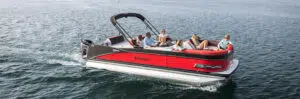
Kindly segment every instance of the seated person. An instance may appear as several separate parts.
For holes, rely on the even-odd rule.
[[[206,48],[208,44],[208,40],[200,40],[200,37],[195,34],[193,34],[191,39],[197,50],[202,50]]]
[[[183,45],[182,42],[182,40],[177,40],[176,44],[172,46],[174,47],[172,49],[176,51],[181,51],[185,49],[182,45]]]
[[[167,36],[166,32],[164,28],[161,32],[161,35],[160,33],[158,37],[160,37],[158,39],[160,43],[159,46],[162,46],[167,45],[166,41],[168,37],[168,34]]]
[[[138,46],[143,47],[143,39],[142,35],[138,35],[136,41],[137,39],[137,45],[140,45]]]
[[[231,45],[233,44],[229,41],[230,39],[230,35],[228,34],[224,36],[226,37],[220,41],[218,45],[218,49],[227,49],[227,45],[231,44]]]
[[[157,42],[153,39],[152,40],[150,32],[147,32],[145,37],[143,41],[143,46],[144,48],[149,47],[153,47],[157,46]]]

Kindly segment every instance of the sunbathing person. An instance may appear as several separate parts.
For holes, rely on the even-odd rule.
[[[192,41],[197,50],[202,50],[206,48],[208,44],[208,40],[201,40],[200,37],[195,34],[193,34],[191,38]]]
[[[181,51],[185,49],[182,45],[183,45],[182,42],[182,40],[177,40],[176,44],[174,45],[173,46],[172,50],[177,51]]]

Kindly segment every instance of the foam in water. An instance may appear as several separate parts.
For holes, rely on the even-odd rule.
[[[45,62],[52,64],[58,63],[64,65],[81,65],[85,62],[84,61],[81,57],[79,53],[70,53],[72,54],[58,52],[46,51],[42,51],[30,49],[23,48],[5,47],[6,46],[2,47],[6,49],[3,50],[9,50],[13,52],[22,52],[22,55],[20,56],[24,56],[30,58],[35,58],[36,61],[41,62]],[[34,57],[31,57],[32,56]]]
[[[47,60],[47,63],[54,64],[54,63],[58,63],[64,65],[82,65],[79,63],[70,61],[60,60],[54,59],[50,59],[52,60]]]
[[[195,89],[203,91],[213,92],[217,92],[220,87],[224,85],[224,83],[220,81],[218,81],[216,82],[207,84],[207,83],[204,85],[194,85],[190,84],[176,83],[172,83],[179,86],[175,87],[183,90]]]
[[[82,58],[80,54],[81,53],[73,53],[71,54],[66,54],[66,56],[75,61],[81,63],[85,63],[85,60],[83,59]]]
[[[57,55],[64,58],[65,59],[51,59],[46,61],[49,63],[58,63],[64,65],[81,65],[85,62],[84,61],[81,57],[79,53],[75,53],[69,54],[66,53],[62,54],[57,53]],[[67,59],[69,60],[66,60]]]

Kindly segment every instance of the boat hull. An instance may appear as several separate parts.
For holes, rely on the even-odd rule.
[[[224,81],[237,69],[238,65],[238,60],[234,59],[231,63],[231,68],[222,72],[207,73],[207,74],[191,72],[179,71],[166,69],[160,68],[155,68],[146,66],[142,66],[134,64],[127,64],[112,62],[103,61],[99,60],[88,60],[86,64],[87,67],[97,68],[98,69],[104,69],[106,70],[118,72],[130,74],[139,75],[156,78],[169,80],[181,82],[188,83],[195,85],[201,85],[216,82],[220,81]],[[224,75],[226,76],[221,76]]]

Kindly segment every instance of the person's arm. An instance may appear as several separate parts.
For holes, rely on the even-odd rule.
[[[218,46],[218,50],[222,48],[220,47],[223,42],[223,38],[218,44],[217,48]]]
[[[218,48],[219,50],[220,48],[221,41],[220,41],[217,46]]]
[[[150,44],[148,44],[152,47],[158,46],[157,45],[157,41],[151,38],[150,40]]]
[[[228,40],[228,45],[227,43],[226,47],[228,50],[228,46],[233,44],[229,41]]]
[[[158,36],[158,41],[161,42],[162,35],[160,33]]]
[[[229,41],[229,44],[233,45],[231,41]]]

